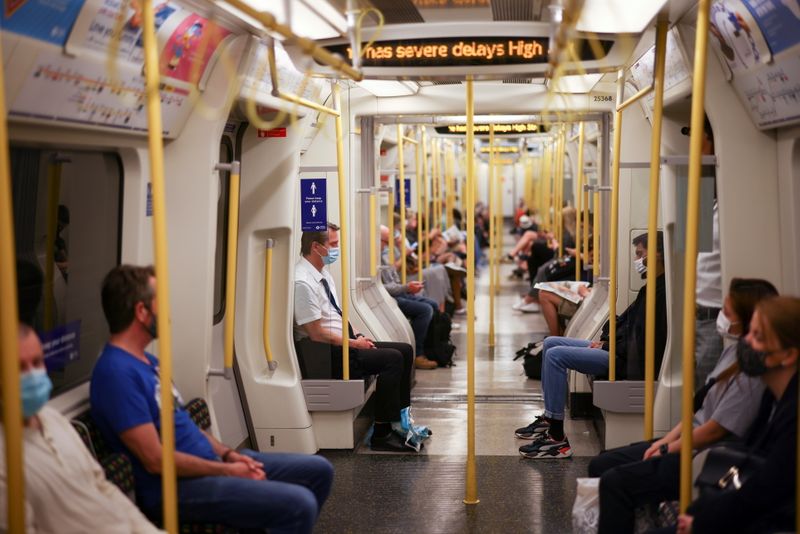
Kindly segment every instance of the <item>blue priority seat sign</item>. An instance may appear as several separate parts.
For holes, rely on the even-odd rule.
[[[301,231],[324,231],[327,227],[327,203],[326,180],[323,176],[323,178],[317,178],[301,179]]]

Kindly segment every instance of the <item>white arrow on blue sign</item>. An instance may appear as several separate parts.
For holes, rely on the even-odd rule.
[[[312,178],[310,179],[301,179],[301,231],[324,231],[327,227],[327,203],[326,178]]]

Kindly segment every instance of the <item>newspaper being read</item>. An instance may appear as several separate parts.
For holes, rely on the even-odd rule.
[[[547,291],[555,294],[573,303],[580,303],[584,298],[578,294],[578,288],[582,286],[586,287],[590,286],[590,282],[578,281],[560,281],[558,282],[542,282],[534,284],[534,288],[543,291]]]

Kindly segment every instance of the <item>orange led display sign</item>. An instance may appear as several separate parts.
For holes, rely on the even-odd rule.
[[[519,134],[546,133],[549,129],[542,125],[535,123],[514,123],[512,124],[494,124],[494,130],[495,134]],[[466,133],[467,129],[466,124],[454,124],[456,125],[438,126],[435,129],[438,134],[451,134],[462,135]],[[491,124],[475,124],[473,127],[473,132],[478,135],[489,135],[491,127]]]

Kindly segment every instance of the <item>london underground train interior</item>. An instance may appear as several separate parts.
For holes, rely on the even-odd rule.
[[[790,0],[16,0],[3,4],[0,151],[1,533],[450,533],[798,532],[800,286],[800,1]]]

